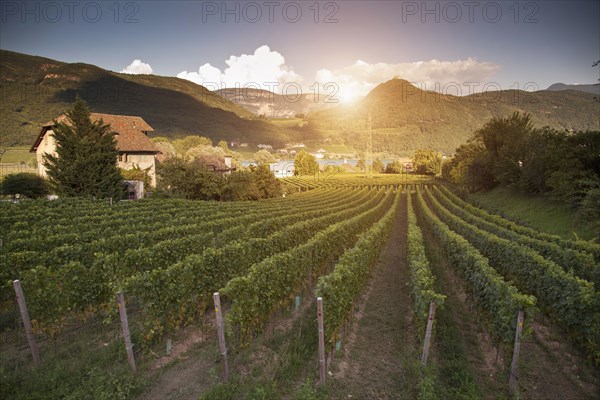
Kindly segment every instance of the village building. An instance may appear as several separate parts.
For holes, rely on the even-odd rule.
[[[115,138],[118,154],[117,167],[126,170],[137,168],[147,171],[151,187],[156,187],[156,155],[160,153],[158,149],[147,136],[148,132],[152,132],[153,128],[140,117],[95,113],[91,113],[92,121],[102,120],[106,124],[110,124],[111,130],[116,133]],[[35,142],[29,152],[36,153],[37,173],[43,177],[47,177],[47,170],[43,164],[44,154],[56,154],[56,144],[53,134],[53,128],[60,122],[68,122],[67,116],[64,114],[44,124]]]
[[[215,173],[223,175],[228,175],[237,169],[233,165],[232,160],[232,156],[228,155],[221,157],[214,155],[202,155],[198,157],[195,160],[208,170]]]

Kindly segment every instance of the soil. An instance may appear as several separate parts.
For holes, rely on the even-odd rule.
[[[410,297],[410,281],[405,257],[406,251],[405,247],[407,230],[406,219],[406,198],[403,197],[389,240],[381,254],[369,285],[355,309],[353,320],[345,339],[343,353],[334,361],[329,372],[328,391],[332,399],[381,399],[416,398],[414,391],[414,381],[410,382],[415,372],[412,367],[418,356],[415,350],[414,335],[412,328],[412,303]]]
[[[170,355],[163,355],[151,364],[147,373],[147,379],[150,383],[138,398],[140,400],[162,400],[166,399],[189,400],[197,400],[199,396],[211,386],[219,383],[221,371],[217,344],[214,323],[214,318],[202,327],[192,326],[179,333],[173,342],[172,350]]]

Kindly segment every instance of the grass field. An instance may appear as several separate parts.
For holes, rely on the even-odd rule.
[[[578,217],[576,210],[570,209],[562,203],[540,196],[531,196],[522,194],[506,188],[497,188],[487,192],[470,194],[468,199],[489,210],[500,214],[508,218],[548,233],[558,235],[566,239],[573,239],[577,238],[588,240],[594,239],[595,235],[592,229]]]
[[[269,120],[272,124],[285,128],[293,127],[298,126],[302,126],[303,124],[303,119],[301,118],[274,118]]]
[[[35,154],[29,152],[29,147],[8,147],[5,153],[1,155],[1,163],[19,163],[23,162],[27,163],[31,160],[35,159]]]

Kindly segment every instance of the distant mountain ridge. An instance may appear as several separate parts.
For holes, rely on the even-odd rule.
[[[450,155],[461,144],[466,142],[473,133],[493,117],[507,116],[516,111],[531,113],[533,122],[538,127],[549,126],[562,130],[600,130],[600,105],[593,94],[570,90],[529,92],[513,90],[481,93],[460,97],[421,90],[405,80],[396,78],[379,85],[368,94],[365,99],[353,105],[310,113],[308,122],[311,127],[331,133],[332,140],[341,140],[365,151],[368,146],[369,119],[371,123],[371,140],[373,152],[386,151],[400,155],[407,155],[419,148],[433,148]]]
[[[155,129],[154,135],[176,137],[195,134],[209,137],[215,141],[221,139],[238,140],[246,142],[282,144],[296,137],[294,131],[281,128],[258,118],[246,109],[199,85],[179,78],[150,75],[133,75],[111,72],[93,65],[78,63],[70,64],[46,58],[27,55],[0,49],[0,86],[1,90],[0,115],[0,146],[30,145],[38,133],[42,124],[61,114],[69,108],[77,95],[85,99],[93,111],[102,113],[141,116]]]
[[[300,114],[306,114],[313,111],[330,107],[335,105],[335,103],[327,103],[328,99],[324,96],[316,96],[313,94],[291,92],[287,95],[281,95],[263,89],[247,88],[226,88],[213,92],[222,96],[226,99],[245,108],[253,114],[259,116],[264,116],[270,118],[292,118]]]
[[[550,85],[547,90],[552,91],[573,90],[600,95],[600,83],[594,84],[572,84],[557,83]]]
[[[70,64],[41,57],[0,50],[0,146],[31,145],[43,124],[69,109],[77,94],[87,100],[93,112],[140,116],[155,129],[154,135],[174,138],[192,134],[207,136],[215,142],[222,139],[258,144],[269,144],[276,148],[290,142],[303,142],[317,146],[327,144],[344,144],[359,150],[367,150],[370,136],[373,151],[406,156],[420,148],[432,148],[450,154],[491,118],[505,116],[517,111],[532,113],[535,126],[549,126],[559,129],[586,130],[600,130],[600,105],[594,94],[573,90],[528,92],[512,90],[483,93],[460,97],[420,90],[404,79],[393,79],[377,86],[365,98],[350,105],[334,105],[328,108],[312,107],[308,94],[294,102],[263,91],[241,93],[235,89],[216,93],[184,79],[151,75],[130,75],[111,72],[93,65],[78,63]],[[305,114],[302,123],[274,124],[254,114],[261,107],[268,107],[271,117],[285,117]],[[263,96],[264,100],[251,98],[253,94]],[[369,136],[369,119],[372,130]]]

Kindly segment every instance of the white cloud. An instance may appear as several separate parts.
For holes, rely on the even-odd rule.
[[[152,74],[153,71],[152,68],[149,64],[143,62],[139,59],[134,59],[126,68],[119,72],[122,72],[120,73],[133,74]]]
[[[480,62],[473,58],[468,58],[464,60],[450,61],[442,61],[434,60],[395,64],[381,63],[370,64],[361,60],[357,61],[352,65],[335,70],[321,69],[316,73],[316,82],[322,85],[328,82],[333,82],[339,86],[339,97],[343,99],[359,96],[364,96],[377,85],[391,79],[396,76],[414,83],[422,89],[444,91],[444,85],[455,83],[462,87],[463,95],[469,94],[468,90],[480,91],[500,68],[498,64],[487,62]],[[447,89],[447,94],[458,94],[455,89]],[[474,85],[476,82],[479,86]]]
[[[254,54],[243,54],[239,56],[232,55],[226,62],[227,68],[222,71],[208,63],[199,67],[198,72],[192,72],[184,71],[178,74],[177,77],[189,80],[213,90],[223,87],[231,88],[236,87],[254,87],[279,92],[286,83],[300,83],[303,79],[285,64],[285,59],[279,52],[271,50],[266,44],[255,50]]]

